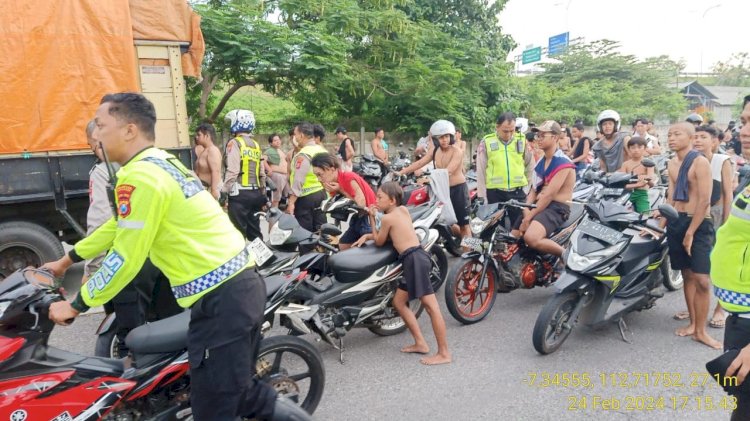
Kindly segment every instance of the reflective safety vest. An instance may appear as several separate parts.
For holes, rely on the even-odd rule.
[[[244,187],[255,186],[260,186],[261,151],[260,146],[256,141],[249,137],[246,139],[242,136],[237,136],[236,139],[240,147],[241,166],[240,185]],[[246,140],[250,141],[253,146],[249,146]]]
[[[166,275],[179,305],[187,309],[203,296],[244,270],[254,265],[254,257],[241,233],[236,229],[218,203],[202,186],[199,180],[182,163],[169,153],[152,147],[140,152],[119,170],[115,192],[117,204],[117,219],[111,218],[90,235],[74,244],[74,254],[81,259],[92,259],[104,251],[108,251],[100,269],[83,284],[75,303],[91,307],[102,305],[118,294],[137,275],[147,257]]]
[[[514,136],[510,143],[506,145],[505,143],[498,139],[497,134],[490,134],[483,138],[487,155],[486,184],[486,189],[500,189],[509,190],[527,186],[528,182],[526,175],[526,168],[524,160],[524,156],[526,148],[526,143],[525,138]]]
[[[714,292],[722,307],[730,313],[750,313],[750,186],[735,197],[730,216],[717,232],[716,243],[711,254],[711,280],[714,286]]]
[[[292,167],[290,176],[290,180],[294,180],[295,176],[296,164],[297,157],[302,156],[310,161],[315,155],[328,153],[328,151],[321,145],[316,144],[303,147],[298,154],[293,160],[294,165]],[[311,167],[305,176],[305,180],[302,187],[302,197],[324,190],[323,187],[317,177],[312,170]]]

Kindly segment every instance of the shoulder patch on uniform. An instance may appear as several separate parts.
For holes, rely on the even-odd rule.
[[[298,156],[295,162],[295,169],[299,170],[304,162],[304,157],[300,156]]]
[[[118,213],[120,217],[126,217],[130,214],[131,210],[131,204],[130,202],[132,194],[136,187],[132,185],[126,184],[117,185],[116,192],[118,207]]]
[[[232,150],[234,142],[233,143],[231,139],[227,144],[226,147],[226,152],[230,152]]]

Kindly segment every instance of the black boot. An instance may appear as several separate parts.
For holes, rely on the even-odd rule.
[[[311,421],[312,417],[302,408],[292,401],[280,395],[276,399],[273,415],[271,421]]]

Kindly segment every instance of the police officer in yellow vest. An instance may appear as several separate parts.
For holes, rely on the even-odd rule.
[[[740,386],[735,393],[737,400],[737,408],[733,411],[732,421],[746,420],[750,419],[750,272],[750,187],[746,187],[734,200],[729,218],[717,231],[715,245],[711,254],[711,269],[710,274],[714,289],[714,293],[723,309],[729,313],[725,324],[724,351],[740,350],[739,354],[728,367],[725,375],[736,376]],[[750,137],[750,103],[742,113],[743,127],[740,135],[743,142]]]
[[[153,104],[140,94],[122,93],[104,96],[97,111],[95,136],[111,160],[123,165],[117,174],[115,193],[117,214],[80,242],[65,257],[43,266],[59,277],[74,263],[109,250],[99,270],[86,282],[72,302],[62,301],[50,304],[49,319],[61,324],[94,306],[99,306],[111,299],[131,281],[148,257],[167,277],[179,306],[191,309],[188,337],[192,414],[195,420],[232,420],[245,417],[267,420],[306,420],[310,418],[302,409],[286,399],[278,397],[272,386],[254,379],[256,354],[261,336],[266,294],[265,284],[256,271],[253,257],[243,237],[231,223],[211,194],[203,188],[199,180],[172,155],[154,147],[156,115]]]
[[[310,163],[313,156],[328,152],[323,146],[315,142],[314,135],[314,126],[306,121],[297,125],[294,130],[294,135],[302,149],[293,157],[290,175],[290,187],[292,192],[289,197],[286,212],[294,215],[302,227],[313,232],[317,231],[326,219],[320,208],[321,202],[327,197],[322,185],[315,175]]]
[[[226,148],[226,169],[222,191],[228,194],[228,212],[231,221],[246,238],[251,241],[256,238],[263,238],[260,228],[260,221],[256,214],[261,211],[267,200],[264,188],[265,169],[261,162],[262,158],[262,152],[259,144],[253,138],[251,133],[255,126],[255,119],[252,112],[242,109],[229,111],[225,118],[230,121],[230,130],[235,137],[228,142]]]
[[[477,149],[476,165],[478,186],[477,195],[489,204],[507,201],[514,199],[523,202],[526,198],[525,188],[531,184],[535,164],[531,151],[527,148],[525,136],[516,136],[516,118],[513,113],[507,112],[500,115],[496,121],[496,132],[484,137]],[[515,221],[520,215],[522,211],[517,208],[509,208],[508,211],[511,221]]]

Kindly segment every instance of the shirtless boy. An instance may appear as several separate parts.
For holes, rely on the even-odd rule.
[[[710,198],[712,186],[711,166],[708,160],[699,152],[693,150],[694,125],[683,122],[671,126],[668,133],[669,148],[677,155],[670,160],[668,167],[669,178],[668,201],[679,213],[679,221],[667,223],[667,236],[671,266],[673,270],[681,270],[684,281],[684,292],[690,319],[690,324],[675,331],[678,336],[692,336],[694,340],[716,349],[721,349],[722,344],[706,333],[706,325],[710,302],[711,287],[710,274],[710,255],[714,240],[714,231],[710,211]]]
[[[471,233],[469,225],[469,194],[463,169],[463,152],[456,144],[456,128],[451,122],[444,120],[437,120],[430,129],[430,135],[438,139],[439,147],[426,154],[419,160],[400,171],[399,175],[409,174],[433,162],[435,169],[447,169],[449,175],[450,197],[451,203],[457,219],[457,226],[452,227],[455,235],[459,233],[463,237],[470,237]]]
[[[630,139],[627,144],[630,159],[626,160],[618,171],[631,174],[639,177],[637,182],[626,185],[626,189],[632,189],[630,200],[636,212],[641,213],[648,213],[650,210],[650,205],[648,193],[649,187],[653,187],[654,167],[644,167],[641,160],[646,153],[647,147],[646,139],[636,136]]]
[[[446,326],[430,281],[431,260],[429,255],[421,246],[413,226],[409,211],[402,205],[403,191],[396,182],[387,182],[382,185],[377,193],[377,203],[369,208],[372,233],[363,236],[352,246],[360,246],[369,240],[374,240],[377,246],[382,246],[389,240],[400,255],[404,275],[393,299],[393,304],[415,340],[413,345],[402,348],[400,352],[425,354],[429,353],[429,347],[422,334],[415,316],[408,306],[408,301],[419,298],[430,317],[439,349],[435,355],[422,358],[421,363],[428,365],[446,364],[451,362],[452,358],[447,346]],[[379,209],[385,213],[381,220],[381,228],[377,228],[375,216]]]
[[[219,199],[222,182],[221,169],[221,152],[214,142],[216,137],[215,131],[212,125],[206,123],[199,125],[196,131],[195,141],[196,145],[195,148],[196,160],[193,168],[196,174],[203,184],[216,199]]]

